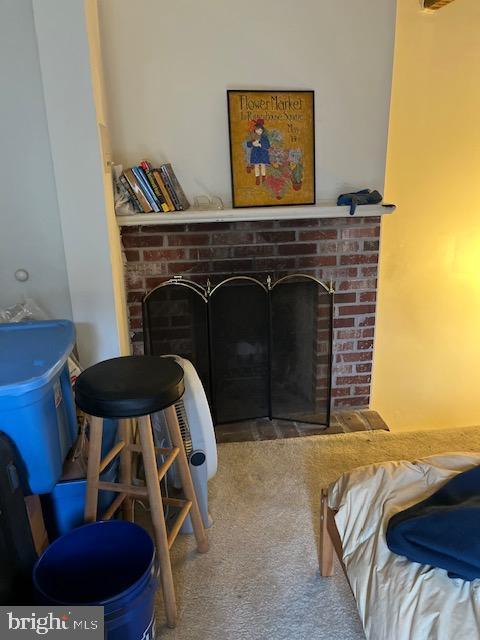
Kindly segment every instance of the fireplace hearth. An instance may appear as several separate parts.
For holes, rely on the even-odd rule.
[[[204,285],[179,277],[174,277],[162,283],[147,294],[143,302],[143,320],[145,353],[156,355],[175,353],[192,361],[198,372],[207,394],[216,424],[267,417],[271,419],[291,420],[328,426],[330,416],[333,298],[333,289],[309,274],[290,274],[275,280],[270,275],[264,279],[238,275],[226,278],[213,287],[208,280]],[[178,327],[182,330],[179,338]]]

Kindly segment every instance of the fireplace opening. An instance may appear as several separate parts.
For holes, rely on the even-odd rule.
[[[190,360],[196,367],[210,403],[215,424],[220,424],[264,417],[328,425],[330,412],[333,290],[312,276],[294,273],[274,281],[269,277],[265,281],[249,276],[236,276],[225,279],[213,288],[208,282],[205,287],[177,276],[161,284],[146,295],[143,301],[143,314],[145,353],[154,355],[177,354]]]
[[[255,279],[245,276],[237,276],[223,281],[210,291],[209,305],[212,395],[214,421],[219,424],[262,417],[271,416],[269,371],[270,361],[268,292],[267,286]]]
[[[273,284],[270,295],[271,307],[271,377],[272,417],[325,425],[329,424],[331,384],[332,332],[333,292],[311,276],[285,276]]]

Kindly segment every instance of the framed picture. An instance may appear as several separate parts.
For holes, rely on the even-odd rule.
[[[228,104],[232,194],[233,208],[310,204],[315,204],[315,144],[314,121],[314,91],[227,90]]]

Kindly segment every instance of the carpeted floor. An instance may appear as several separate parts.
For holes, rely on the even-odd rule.
[[[398,434],[380,431],[266,441],[219,444],[219,472],[210,483],[210,508],[215,521],[209,532],[211,548],[206,555],[197,555],[192,536],[179,537],[173,548],[174,575],[179,609],[179,623],[175,631],[165,628],[162,601],[159,592],[157,621],[158,637],[172,640],[361,640],[364,636],[351,593],[339,567],[334,578],[319,578],[316,547],[318,533],[319,491],[343,472],[364,464],[392,459],[413,459],[447,451],[480,451],[480,428],[470,428]]]

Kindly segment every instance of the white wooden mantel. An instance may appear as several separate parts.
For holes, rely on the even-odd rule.
[[[243,208],[216,210],[197,210],[191,209],[179,212],[138,214],[130,215],[116,215],[119,226],[169,225],[176,224],[193,224],[250,221],[281,220],[339,218],[350,218],[350,207],[328,203],[315,205]],[[396,210],[396,205],[386,204],[358,206],[354,217],[377,217],[392,213]]]

